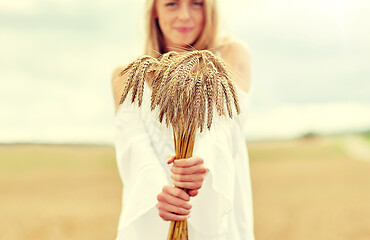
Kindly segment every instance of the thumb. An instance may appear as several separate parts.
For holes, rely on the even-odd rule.
[[[189,196],[194,197],[198,195],[198,190],[188,190],[188,192]]]
[[[173,163],[175,159],[175,155],[169,154],[167,156],[167,164],[169,164]]]

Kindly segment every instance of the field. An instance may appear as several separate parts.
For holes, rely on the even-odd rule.
[[[352,135],[329,137],[315,137],[286,141],[254,142],[248,143],[253,192],[256,240],[370,240],[370,142],[367,136]],[[114,149],[109,146],[28,145],[0,145],[0,239],[9,240],[57,240],[61,239],[76,240],[114,239],[119,216],[122,187],[114,160]]]

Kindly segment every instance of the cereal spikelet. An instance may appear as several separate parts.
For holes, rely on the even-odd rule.
[[[126,99],[127,95],[131,88],[132,87],[133,79],[136,73],[136,71],[140,63],[140,61],[138,60],[132,64],[131,67],[129,74],[125,82],[122,94],[120,101],[120,104],[122,104],[125,99]],[[126,70],[122,71],[123,72]]]
[[[240,114],[240,107],[237,94],[235,85],[233,81],[232,80],[228,80],[228,82],[229,88],[233,98],[235,107],[237,114]]]
[[[217,80],[216,84],[217,89],[216,96],[216,109],[219,115],[220,116],[225,115],[225,110],[224,103],[225,99],[223,89],[223,87],[220,80],[219,81],[220,77],[218,76],[217,77],[218,82]]]
[[[227,84],[227,80],[225,78],[221,77],[220,80],[223,90],[223,92],[225,96],[226,104],[228,113],[230,118],[234,117],[233,116],[231,106],[231,98],[232,98],[228,83]]]
[[[143,65],[143,66],[140,73],[138,83],[138,106],[140,107],[142,103],[143,92],[144,90],[145,76],[150,64],[150,62],[148,59]]]
[[[171,124],[174,127],[182,124],[196,126],[202,132],[205,124],[209,130],[212,124],[214,108],[220,116],[227,114],[231,119],[233,116],[232,104],[239,114],[240,108],[234,83],[230,78],[230,74],[226,66],[219,57],[206,50],[181,53],[171,52],[162,55],[159,60],[146,56],[139,58],[124,69],[121,73],[129,72],[127,80],[125,83],[120,103],[124,101],[129,91],[132,91],[132,103],[137,97],[139,106],[141,107],[144,88],[144,84],[146,81],[152,90],[150,109],[153,110],[158,107],[160,123],[165,119],[167,125]]]

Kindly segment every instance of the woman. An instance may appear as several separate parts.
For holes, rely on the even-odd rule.
[[[193,157],[186,159],[176,159],[167,153],[174,153],[172,133],[155,123],[155,116],[147,109],[139,109],[133,105],[119,106],[123,83],[127,76],[117,77],[124,67],[117,68],[113,73],[112,84],[116,110],[116,151],[117,163],[124,187],[122,207],[117,239],[166,239],[170,220],[189,220],[189,240],[249,240],[254,239],[253,228],[253,211],[248,157],[242,132],[245,103],[250,83],[250,70],[249,53],[243,44],[233,41],[222,41],[217,37],[218,17],[216,0],[147,0],[147,35],[146,54],[157,57],[168,51],[210,50],[221,57],[229,66],[238,89],[242,110],[239,120],[228,121],[222,120],[216,122],[210,131],[201,135],[196,139]],[[187,193],[179,188],[189,188]]]

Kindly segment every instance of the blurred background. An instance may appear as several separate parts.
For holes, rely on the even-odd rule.
[[[370,21],[370,2],[363,0],[352,1],[346,0],[221,0],[222,32],[241,40],[249,46],[252,60],[252,81],[248,127],[245,133],[250,155],[254,206],[256,239],[326,239],[370,239],[370,78],[370,32],[368,28]],[[0,239],[114,239],[119,216],[122,187],[115,164],[113,144],[114,110],[110,80],[114,69],[133,60],[143,52],[144,22],[143,0],[74,1],[70,0],[58,1],[22,0],[24,1],[0,1]]]

